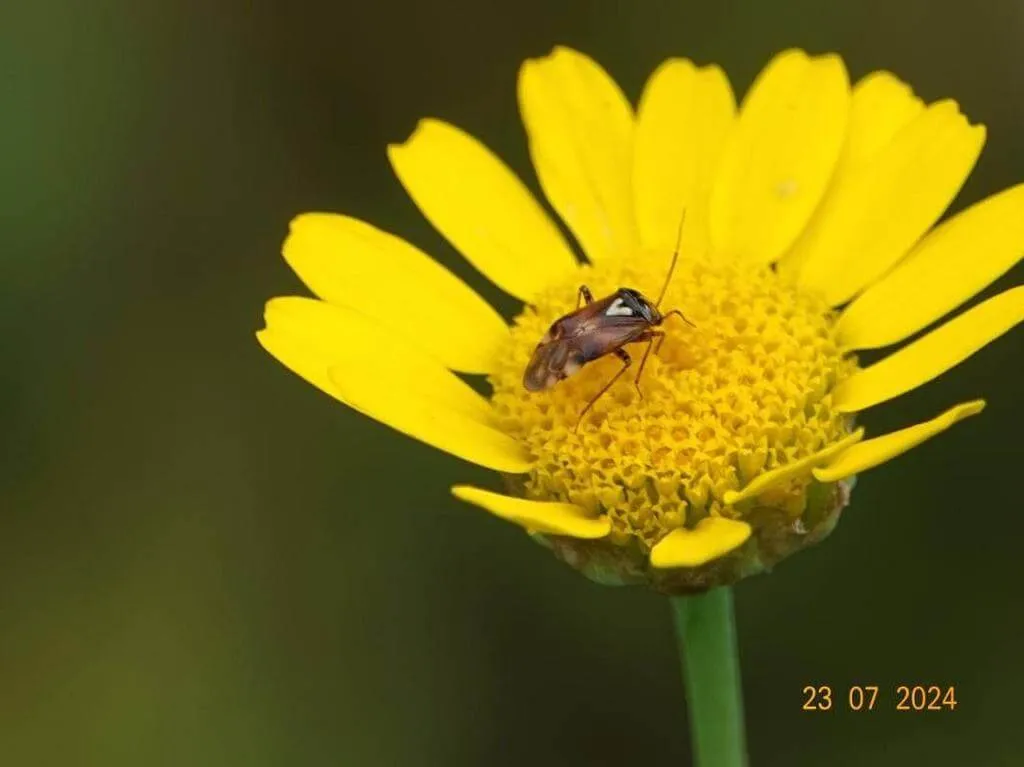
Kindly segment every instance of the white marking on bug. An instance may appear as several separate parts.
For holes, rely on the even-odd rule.
[[[606,316],[633,316],[634,312],[630,307],[624,305],[623,299],[617,297],[608,308],[605,313]]]

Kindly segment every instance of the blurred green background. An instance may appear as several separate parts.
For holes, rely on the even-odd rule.
[[[445,117],[486,140],[534,187],[513,88],[519,62],[562,42],[597,57],[635,100],[647,73],[670,54],[723,64],[740,94],[773,52],[791,45],[842,52],[853,76],[888,67],[928,99],[955,96],[972,119],[990,126],[987,149],[955,208],[1024,179],[1024,6],[1019,2],[684,3],[413,2],[57,0],[0,9],[0,200],[3,210],[0,489],[0,765],[688,765],[689,745],[667,604],[654,594],[592,586],[512,528],[450,498],[447,487],[460,480],[495,486],[494,476],[396,435],[332,402],[267,358],[253,340],[265,298],[302,290],[278,255],[289,217],[308,208],[345,211],[411,238],[509,312],[514,310],[419,217],[388,169],[383,147],[406,137],[421,116]],[[980,393],[991,400],[984,415],[862,478],[843,522],[829,542],[736,589],[751,754],[756,765],[1022,764],[1019,714],[1024,678],[1020,549],[1021,333],[998,341],[946,377],[863,418],[874,433],[912,423]],[[801,712],[805,684],[832,684],[841,701],[852,682],[882,686],[875,712]],[[955,712],[896,713],[892,691],[899,683],[957,685]],[[1019,267],[985,295],[1022,281]]]

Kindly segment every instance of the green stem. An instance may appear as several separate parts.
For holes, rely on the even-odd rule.
[[[696,767],[744,767],[747,763],[738,654],[731,588],[720,587],[700,595],[684,597],[672,597],[671,601],[686,691]]]

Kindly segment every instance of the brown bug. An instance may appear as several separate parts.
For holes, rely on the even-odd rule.
[[[589,362],[614,353],[624,365],[586,406],[580,414],[576,428],[594,403],[632,366],[632,359],[623,347],[627,344],[646,341],[647,345],[634,382],[639,396],[643,397],[639,384],[643,370],[653,346],[657,343],[656,354],[666,334],[657,329],[669,316],[676,315],[692,326],[691,322],[676,308],[662,315],[659,307],[668,287],[678,259],[679,243],[678,238],[668,272],[657,300],[653,303],[636,289],[622,287],[607,297],[595,301],[589,288],[585,285],[579,286],[576,310],[555,321],[537,346],[524,373],[523,384],[528,391],[541,391],[572,375]],[[682,225],[680,221],[679,233],[681,237]]]

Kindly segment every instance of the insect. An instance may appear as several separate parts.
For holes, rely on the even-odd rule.
[[[652,302],[636,289],[621,287],[608,297],[595,300],[587,285],[581,285],[578,290],[576,309],[555,321],[538,344],[524,373],[523,384],[528,391],[545,390],[574,374],[591,361],[613,353],[624,365],[588,403],[580,414],[576,428],[590,409],[632,365],[633,359],[623,347],[629,343],[647,342],[634,383],[641,398],[640,379],[653,346],[658,353],[666,334],[657,328],[670,316],[676,315],[693,327],[691,322],[677,308],[662,314],[659,307],[668,287],[678,259],[679,243],[678,238],[670,266],[657,300]],[[678,229],[681,237],[682,220]]]

